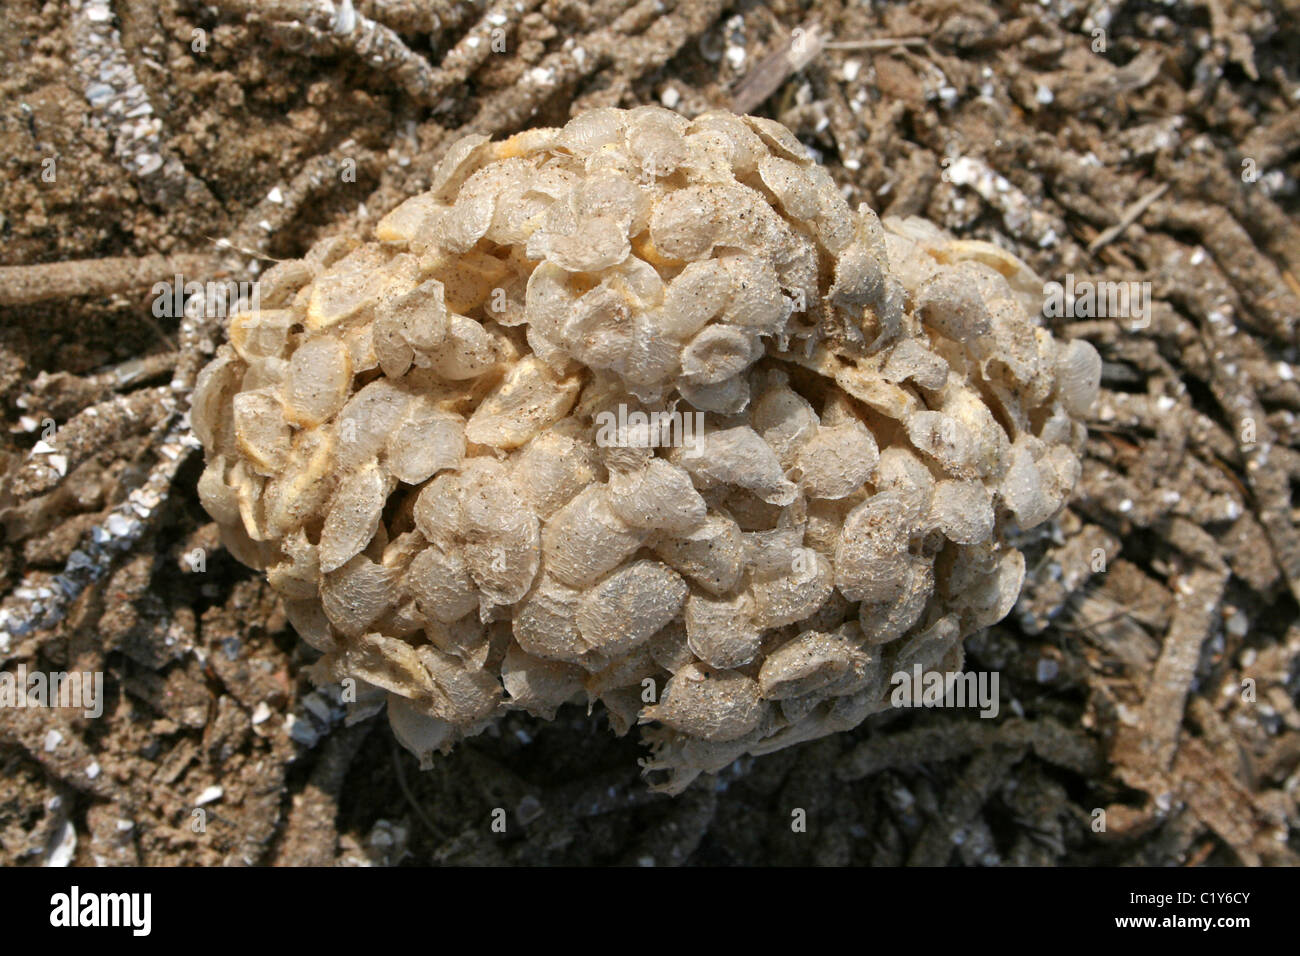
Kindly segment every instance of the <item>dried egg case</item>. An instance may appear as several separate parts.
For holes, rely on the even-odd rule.
[[[560,129],[536,129],[497,144],[473,135],[450,148],[427,190],[385,216],[370,243],[335,237],[263,276],[258,312],[238,315],[195,391],[191,422],[207,453],[198,492],[235,557],[265,572],[300,636],[323,654],[313,676],[382,688],[395,735],[425,761],[513,707],[549,719],[564,702],[602,702],[617,733],[645,723],[657,783],[672,792],[746,753],[760,754],[854,726],[888,705],[891,673],[914,666],[958,670],[964,637],[1005,617],[1018,597],[1026,566],[1004,532],[1045,522],[1062,507],[1078,479],[1083,417],[1097,394],[1101,362],[1086,342],[1057,343],[1036,319],[1042,282],[1018,259],[990,243],[957,240],[921,219],[882,222],[866,205],[852,212],[829,176],[782,125],[715,111],[690,120],[661,108],[589,110]],[[630,418],[673,428],[602,430],[600,423]]]

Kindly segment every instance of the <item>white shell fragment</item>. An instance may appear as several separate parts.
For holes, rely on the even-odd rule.
[[[789,130],[772,120],[710,111],[692,119],[652,106],[586,110],[561,128],[526,131],[499,143],[477,134],[453,143],[431,176],[429,189],[383,216],[371,241],[336,236],[266,273],[262,310],[234,314],[225,344],[198,377],[189,418],[207,456],[197,492],[233,555],[263,570],[297,632],[322,656],[313,676],[356,680],[386,700],[394,734],[424,765],[512,709],[550,720],[567,704],[601,704],[617,734],[640,724],[653,752],[645,768],[670,793],[738,759],[851,728],[887,706],[892,668],[960,666],[963,639],[1011,612],[1027,570],[1014,535],[1052,520],[1078,483],[1085,420],[1100,388],[1101,358],[1088,342],[1058,342],[1032,313],[1037,279],[1022,261],[991,243],[957,239],[921,218],[881,220],[865,205],[850,209],[829,174]]]

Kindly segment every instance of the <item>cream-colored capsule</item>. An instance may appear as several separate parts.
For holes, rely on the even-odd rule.
[[[731,598],[718,598],[697,594],[690,595],[685,604],[684,620],[689,650],[698,658],[713,667],[726,668],[740,667],[753,661],[760,649],[762,632],[753,620],[755,611],[753,598],[749,594],[743,593]]]
[[[688,590],[681,577],[665,564],[650,560],[640,560],[616,572],[589,590],[580,603],[576,619],[583,641],[608,659],[620,656],[641,645],[679,613]]]
[[[703,664],[695,664],[682,668],[669,680],[659,703],[645,708],[641,721],[658,721],[684,734],[707,741],[724,742],[743,737],[756,727],[763,713],[757,681],[735,670],[715,669]]]

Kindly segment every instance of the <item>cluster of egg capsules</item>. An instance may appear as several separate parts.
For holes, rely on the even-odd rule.
[[[1101,361],[1086,342],[1058,343],[1037,319],[1043,285],[1017,258],[989,243],[957,240],[921,219],[882,221],[865,205],[852,212],[831,179],[788,130],[773,121],[712,111],[691,120],[659,107],[589,110],[561,128],[535,129],[498,143],[473,135],[451,146],[425,191],[387,214],[368,243],[335,236],[262,277],[257,308],[231,317],[227,342],[199,377],[190,420],[207,453],[198,492],[235,557],[266,574],[300,636],[323,654],[313,674],[385,693],[396,736],[425,760],[514,707],[550,719],[562,703],[601,701],[617,733],[643,722],[654,753],[644,764],[672,792],[736,759],[852,727],[888,704],[888,676],[902,669],[960,669],[962,638],[1005,617],[1018,596],[1026,564],[1005,533],[1045,522],[1064,504],[1078,478],[1084,414],[1096,396]],[[601,430],[610,419],[640,427]]]

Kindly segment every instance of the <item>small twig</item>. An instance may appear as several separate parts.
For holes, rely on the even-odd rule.
[[[1147,209],[1167,192],[1170,187],[1169,183],[1164,183],[1159,186],[1130,205],[1121,216],[1119,221],[1096,236],[1088,245],[1088,252],[1094,254],[1100,249],[1111,242],[1121,234],[1131,225],[1138,220]]]
[[[249,256],[268,258],[265,251],[272,237],[281,231],[306,204],[329,186],[336,186],[341,180],[345,161],[351,160],[355,163],[354,172],[371,174],[379,164],[379,156],[365,148],[355,144],[344,155],[324,154],[315,156],[303,163],[291,180],[264,198],[247,213],[229,238],[213,240],[219,248],[234,250]]]
[[[33,419],[29,422],[19,421],[19,427],[26,432],[34,429],[44,417],[64,421],[118,393],[173,372],[179,356],[174,351],[143,356],[110,366],[88,376],[80,376],[65,372],[50,373],[42,371],[15,400],[15,405]]]
[[[330,738],[301,791],[294,796],[285,831],[273,853],[272,866],[333,865],[338,839],[337,822],[339,797],[349,770],[366,737],[373,728],[373,724],[367,723],[346,728]]]
[[[1055,628],[1063,633],[1078,634],[1086,633],[1097,627],[1118,620],[1126,618],[1142,627],[1142,623],[1137,617],[1135,612],[1158,606],[1160,602],[1153,600],[1137,604],[1131,608],[1122,609],[1115,613],[1096,620],[1080,624],[1067,624],[1063,622],[1056,622]]]
[[[737,85],[732,97],[732,111],[742,114],[750,113],[773,94],[788,78],[804,69],[824,48],[824,32],[818,24],[812,23],[794,30],[781,46],[756,64]]]
[[[941,866],[947,863],[957,845],[960,833],[975,820],[980,811],[1005,780],[1011,769],[1024,758],[1030,745],[1022,744],[1015,747],[995,747],[975,752],[956,784],[947,792],[943,806],[938,814],[929,820],[913,848],[907,862],[907,866]]]
[[[417,801],[407,782],[401,762],[401,757],[395,739],[390,738],[390,745],[397,781],[404,796],[418,817],[436,840],[443,841],[447,840],[447,835],[436,826]]]
[[[249,18],[256,17],[277,23],[289,24],[336,48],[347,48],[372,67],[391,75],[413,101],[425,106],[435,106],[446,91],[463,76],[458,69],[472,70],[489,51],[490,31],[527,11],[536,1],[500,5],[487,12],[474,36],[481,41],[452,56],[453,69],[446,71],[437,69],[407,46],[397,32],[357,11],[350,0],[345,0],[336,6],[327,0],[216,0],[215,5],[225,13]]]
[[[174,404],[166,401],[171,395],[170,386],[165,385],[140,390],[125,396],[119,395],[83,410],[57,430],[52,437],[37,444],[13,479],[10,490],[18,499],[27,499],[50,490],[81,464],[102,450],[156,426],[171,414]]]
[[[1193,682],[1202,647],[1210,633],[1212,616],[1221,602],[1229,574],[1225,569],[1197,569],[1188,575],[1188,596],[1181,595],[1163,642],[1161,653],[1155,664],[1136,726],[1124,726],[1117,737],[1116,760],[1127,765],[1164,772],[1168,771],[1177,751],[1187,698]]]
[[[72,49],[68,58],[89,106],[89,124],[104,130],[113,140],[114,154],[123,167],[134,176],[147,202],[158,206],[215,208],[216,200],[203,182],[191,174],[167,144],[167,136],[144,87],[140,83],[114,23],[114,15],[107,0],[90,0],[73,6],[68,21]]]
[[[858,780],[892,767],[914,766],[958,758],[997,746],[1015,749],[1028,746],[1040,759],[1082,775],[1096,773],[1104,766],[1102,754],[1095,740],[1083,730],[1064,726],[1052,718],[1030,721],[1019,718],[1011,718],[995,725],[984,721],[940,721],[889,735],[871,736],[841,757],[835,769],[836,778],[846,781]]]
[[[56,625],[86,589],[101,580],[111,568],[117,556],[133,548],[146,532],[153,517],[167,500],[173,488],[176,474],[199,443],[190,432],[187,420],[178,417],[157,447],[158,461],[144,483],[131,491],[125,499],[111,510],[103,523],[94,527],[69,556],[63,571],[52,578],[45,574],[30,572],[10,594],[18,603],[0,609],[0,654],[12,649],[12,639]]]
[[[929,41],[923,37],[900,37],[898,38],[879,38],[845,41],[832,41],[824,43],[823,47],[828,50],[860,51],[890,49],[898,47],[922,47]]]
[[[170,281],[175,274],[190,275],[210,274],[219,260],[209,256],[184,254],[175,256],[154,255],[135,258],[108,258],[0,267],[0,306],[28,305],[38,302],[87,295],[103,295],[122,293],[149,286],[160,281]]]

